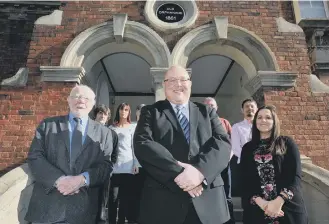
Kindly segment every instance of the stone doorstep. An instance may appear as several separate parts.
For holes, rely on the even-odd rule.
[[[25,172],[28,172],[28,165],[26,164],[21,165],[23,166],[18,167],[7,173],[0,178],[0,198],[11,186],[15,185],[15,183],[19,182],[27,177],[28,174]]]

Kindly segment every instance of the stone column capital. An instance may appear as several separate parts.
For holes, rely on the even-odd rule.
[[[84,67],[71,67],[51,66],[41,66],[40,69],[42,73],[41,80],[41,81],[46,82],[75,82],[79,84],[84,76],[85,76],[85,72],[83,68]]]
[[[246,83],[245,87],[250,93],[252,95],[257,92],[257,91],[263,87],[278,87],[287,88],[294,87],[296,82],[297,76],[298,76],[296,72],[273,71],[258,71],[258,74],[247,83]]]
[[[165,98],[164,90],[162,85],[164,80],[165,74],[167,72],[168,68],[164,68],[152,67],[154,68],[150,68],[150,73],[152,77],[154,91],[155,93],[155,101],[164,100]]]

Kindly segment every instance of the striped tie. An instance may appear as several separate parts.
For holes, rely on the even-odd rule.
[[[181,112],[182,107],[181,105],[177,105],[176,108],[177,112],[176,114],[181,127],[183,131],[185,137],[188,143],[189,143],[190,139],[190,129],[189,122],[185,115]]]

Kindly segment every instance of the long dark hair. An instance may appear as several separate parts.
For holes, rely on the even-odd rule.
[[[259,144],[260,140],[260,132],[257,127],[256,123],[259,112],[260,111],[264,109],[268,109],[271,113],[271,114],[273,121],[273,126],[272,128],[270,137],[269,142],[270,147],[268,149],[269,152],[276,155],[284,155],[286,151],[285,141],[284,140],[280,135],[280,122],[277,115],[275,106],[271,105],[267,105],[260,107],[256,113],[254,119],[253,118],[252,135],[252,139],[251,141],[255,144]]]
[[[120,121],[120,110],[125,109],[123,108],[128,107],[129,111],[127,119],[128,124],[129,123],[131,123],[131,108],[129,104],[125,103],[121,103],[118,107],[116,111],[115,119],[114,120],[114,124],[117,125]]]

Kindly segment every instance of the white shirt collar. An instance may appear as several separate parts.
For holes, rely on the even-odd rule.
[[[182,109],[188,109],[188,102],[184,104],[174,104],[169,101],[171,105],[175,110],[177,105],[181,105]]]

